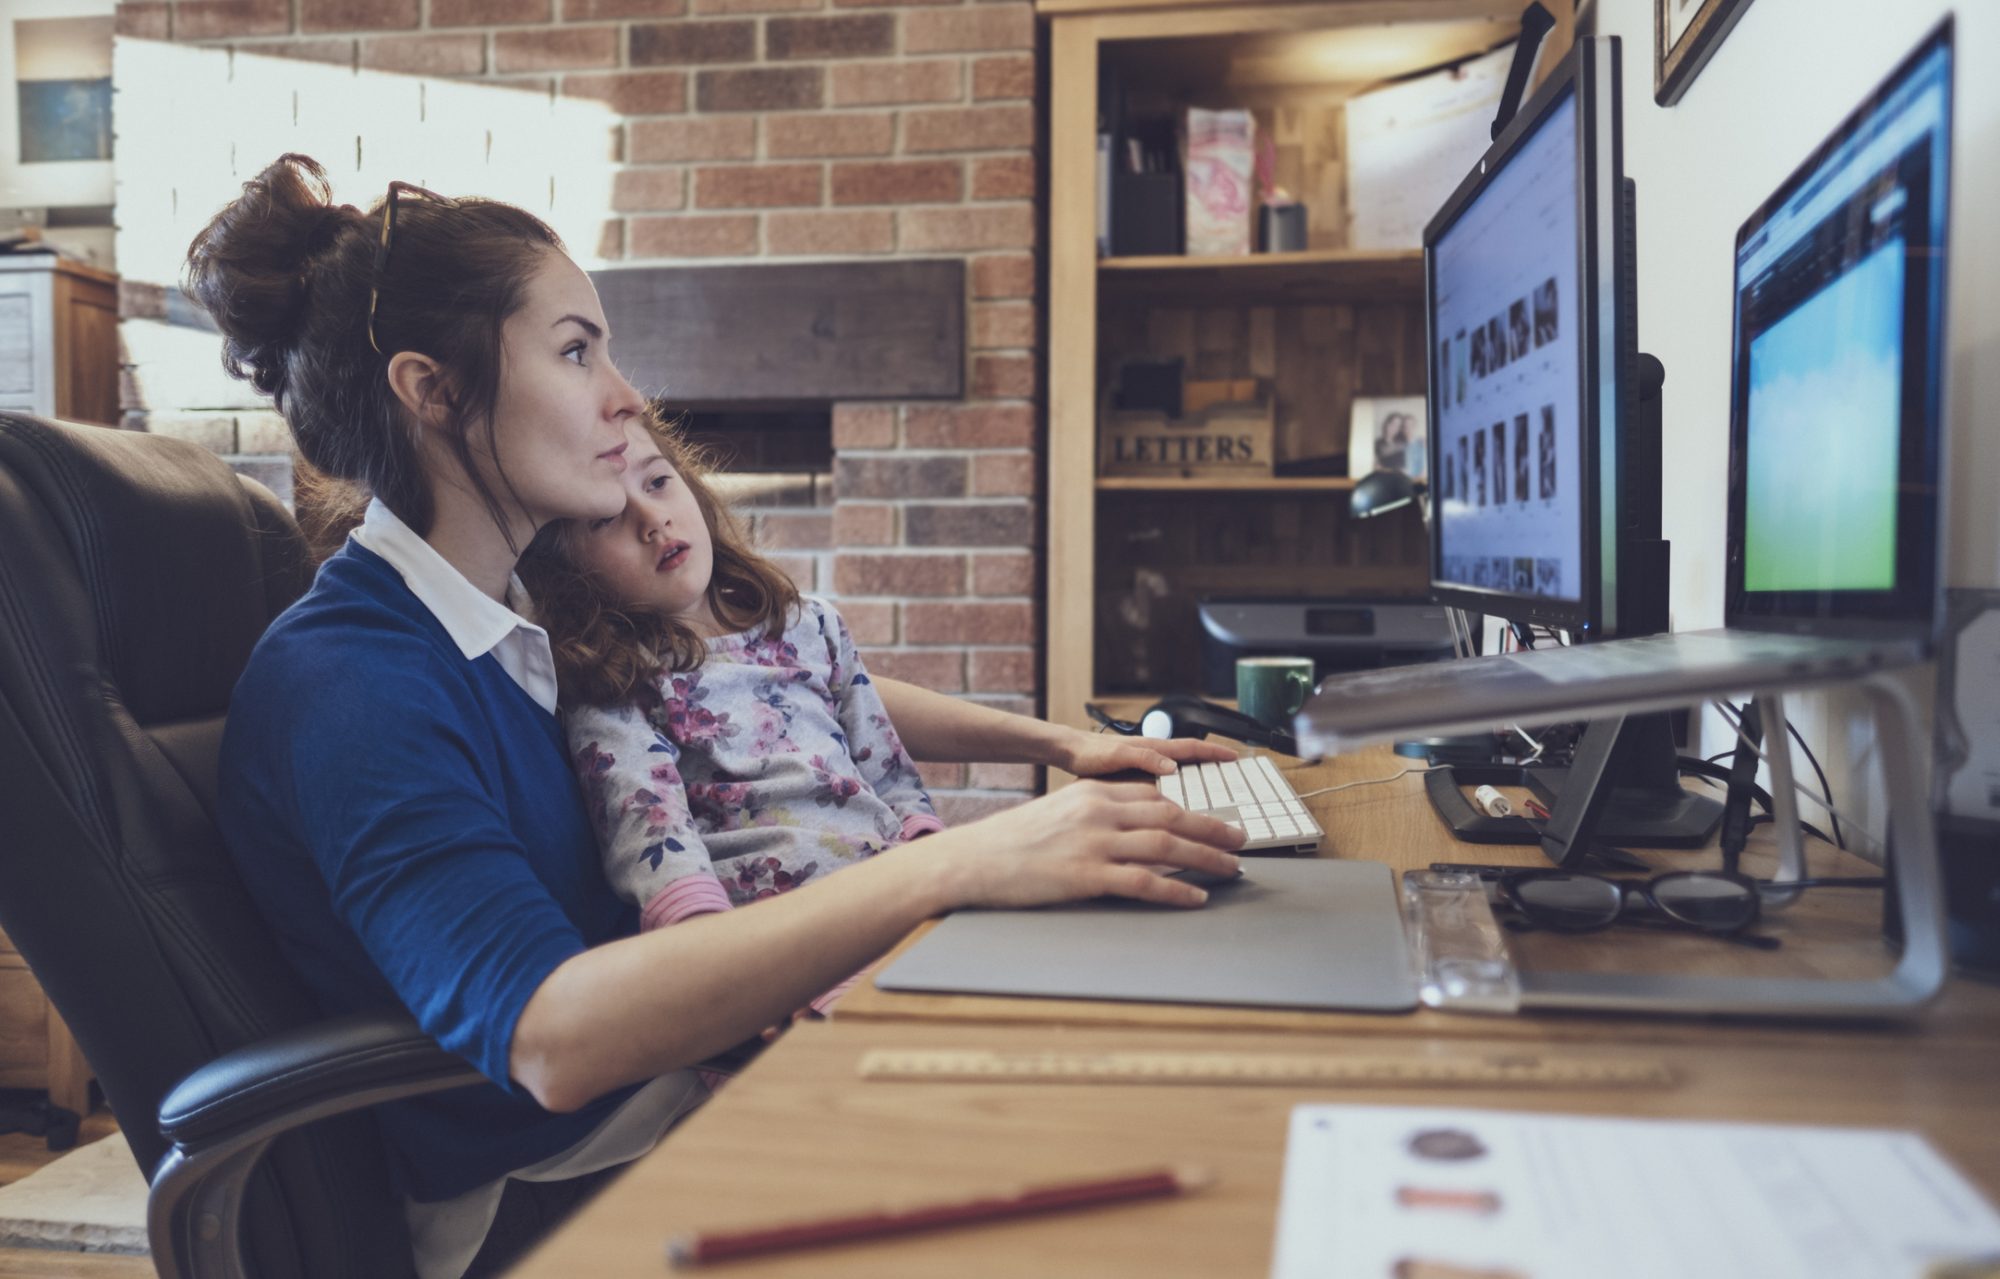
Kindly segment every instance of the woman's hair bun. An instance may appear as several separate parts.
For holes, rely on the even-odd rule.
[[[324,169],[310,157],[288,152],[243,185],[242,194],[214,216],[189,245],[186,290],[213,318],[224,337],[223,362],[226,370],[283,403],[286,357],[306,320],[315,261],[325,255],[346,227],[364,225],[366,217],[351,205],[334,205]]]

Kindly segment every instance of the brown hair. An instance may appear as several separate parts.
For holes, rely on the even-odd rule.
[[[517,569],[535,604],[538,619],[550,635],[559,688],[565,701],[606,707],[653,699],[660,673],[699,668],[708,653],[705,638],[666,615],[617,597],[600,578],[582,567],[570,552],[583,524],[561,519],[542,527],[522,557]],[[715,563],[705,597],[716,619],[735,632],[761,628],[768,637],[780,634],[797,609],[800,595],[788,576],[752,548],[740,525],[717,497],[707,477],[715,469],[710,453],[683,436],[679,422],[664,421],[657,408],[649,405],[644,421],[670,466],[695,499],[712,539]]]
[[[526,283],[547,252],[563,250],[554,231],[534,215],[498,201],[477,198],[453,200],[406,192],[398,200],[389,258],[378,278],[376,265],[387,198],[365,211],[333,203],[324,169],[310,157],[288,152],[243,185],[243,191],[197,234],[188,249],[186,290],[210,313],[223,335],[223,368],[275,400],[309,466],[378,497],[419,535],[428,534],[436,512],[411,425],[385,374],[387,356],[408,349],[435,359],[446,370],[444,435],[468,479],[502,530],[510,529],[507,508],[474,465],[470,434],[478,428],[496,465],[493,412],[498,395],[503,324],[523,303]],[[378,353],[367,332],[371,289],[378,291],[374,322]],[[498,477],[517,507],[518,497],[502,470]]]

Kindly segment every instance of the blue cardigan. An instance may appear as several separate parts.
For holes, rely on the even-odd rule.
[[[323,565],[310,591],[271,625],[235,689],[222,747],[219,823],[243,878],[294,965],[329,1015],[404,1007],[447,1049],[464,1056],[493,1083],[378,1107],[400,1192],[425,1203],[448,1198],[577,1144],[632,1090],[620,1090],[571,1115],[548,1113],[509,1079],[510,1039],[527,999],[559,964],[588,947],[637,931],[635,913],[607,887],[559,725],[487,654],[468,662],[441,624],[381,557],[351,542]]]

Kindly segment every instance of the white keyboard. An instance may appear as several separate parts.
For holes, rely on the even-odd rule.
[[[1317,851],[1325,835],[1289,783],[1264,754],[1243,759],[1186,766],[1157,780],[1158,790],[1168,799],[1188,810],[1208,815],[1245,830],[1246,840],[1239,852],[1306,853]]]

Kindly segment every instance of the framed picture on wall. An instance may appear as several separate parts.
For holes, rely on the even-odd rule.
[[[1752,0],[1654,0],[1656,15],[1655,68],[1655,102],[1668,107],[1679,100]]]
[[[0,7],[0,117],[0,207],[11,210],[110,206],[114,202],[110,91],[115,0],[6,0]]]

